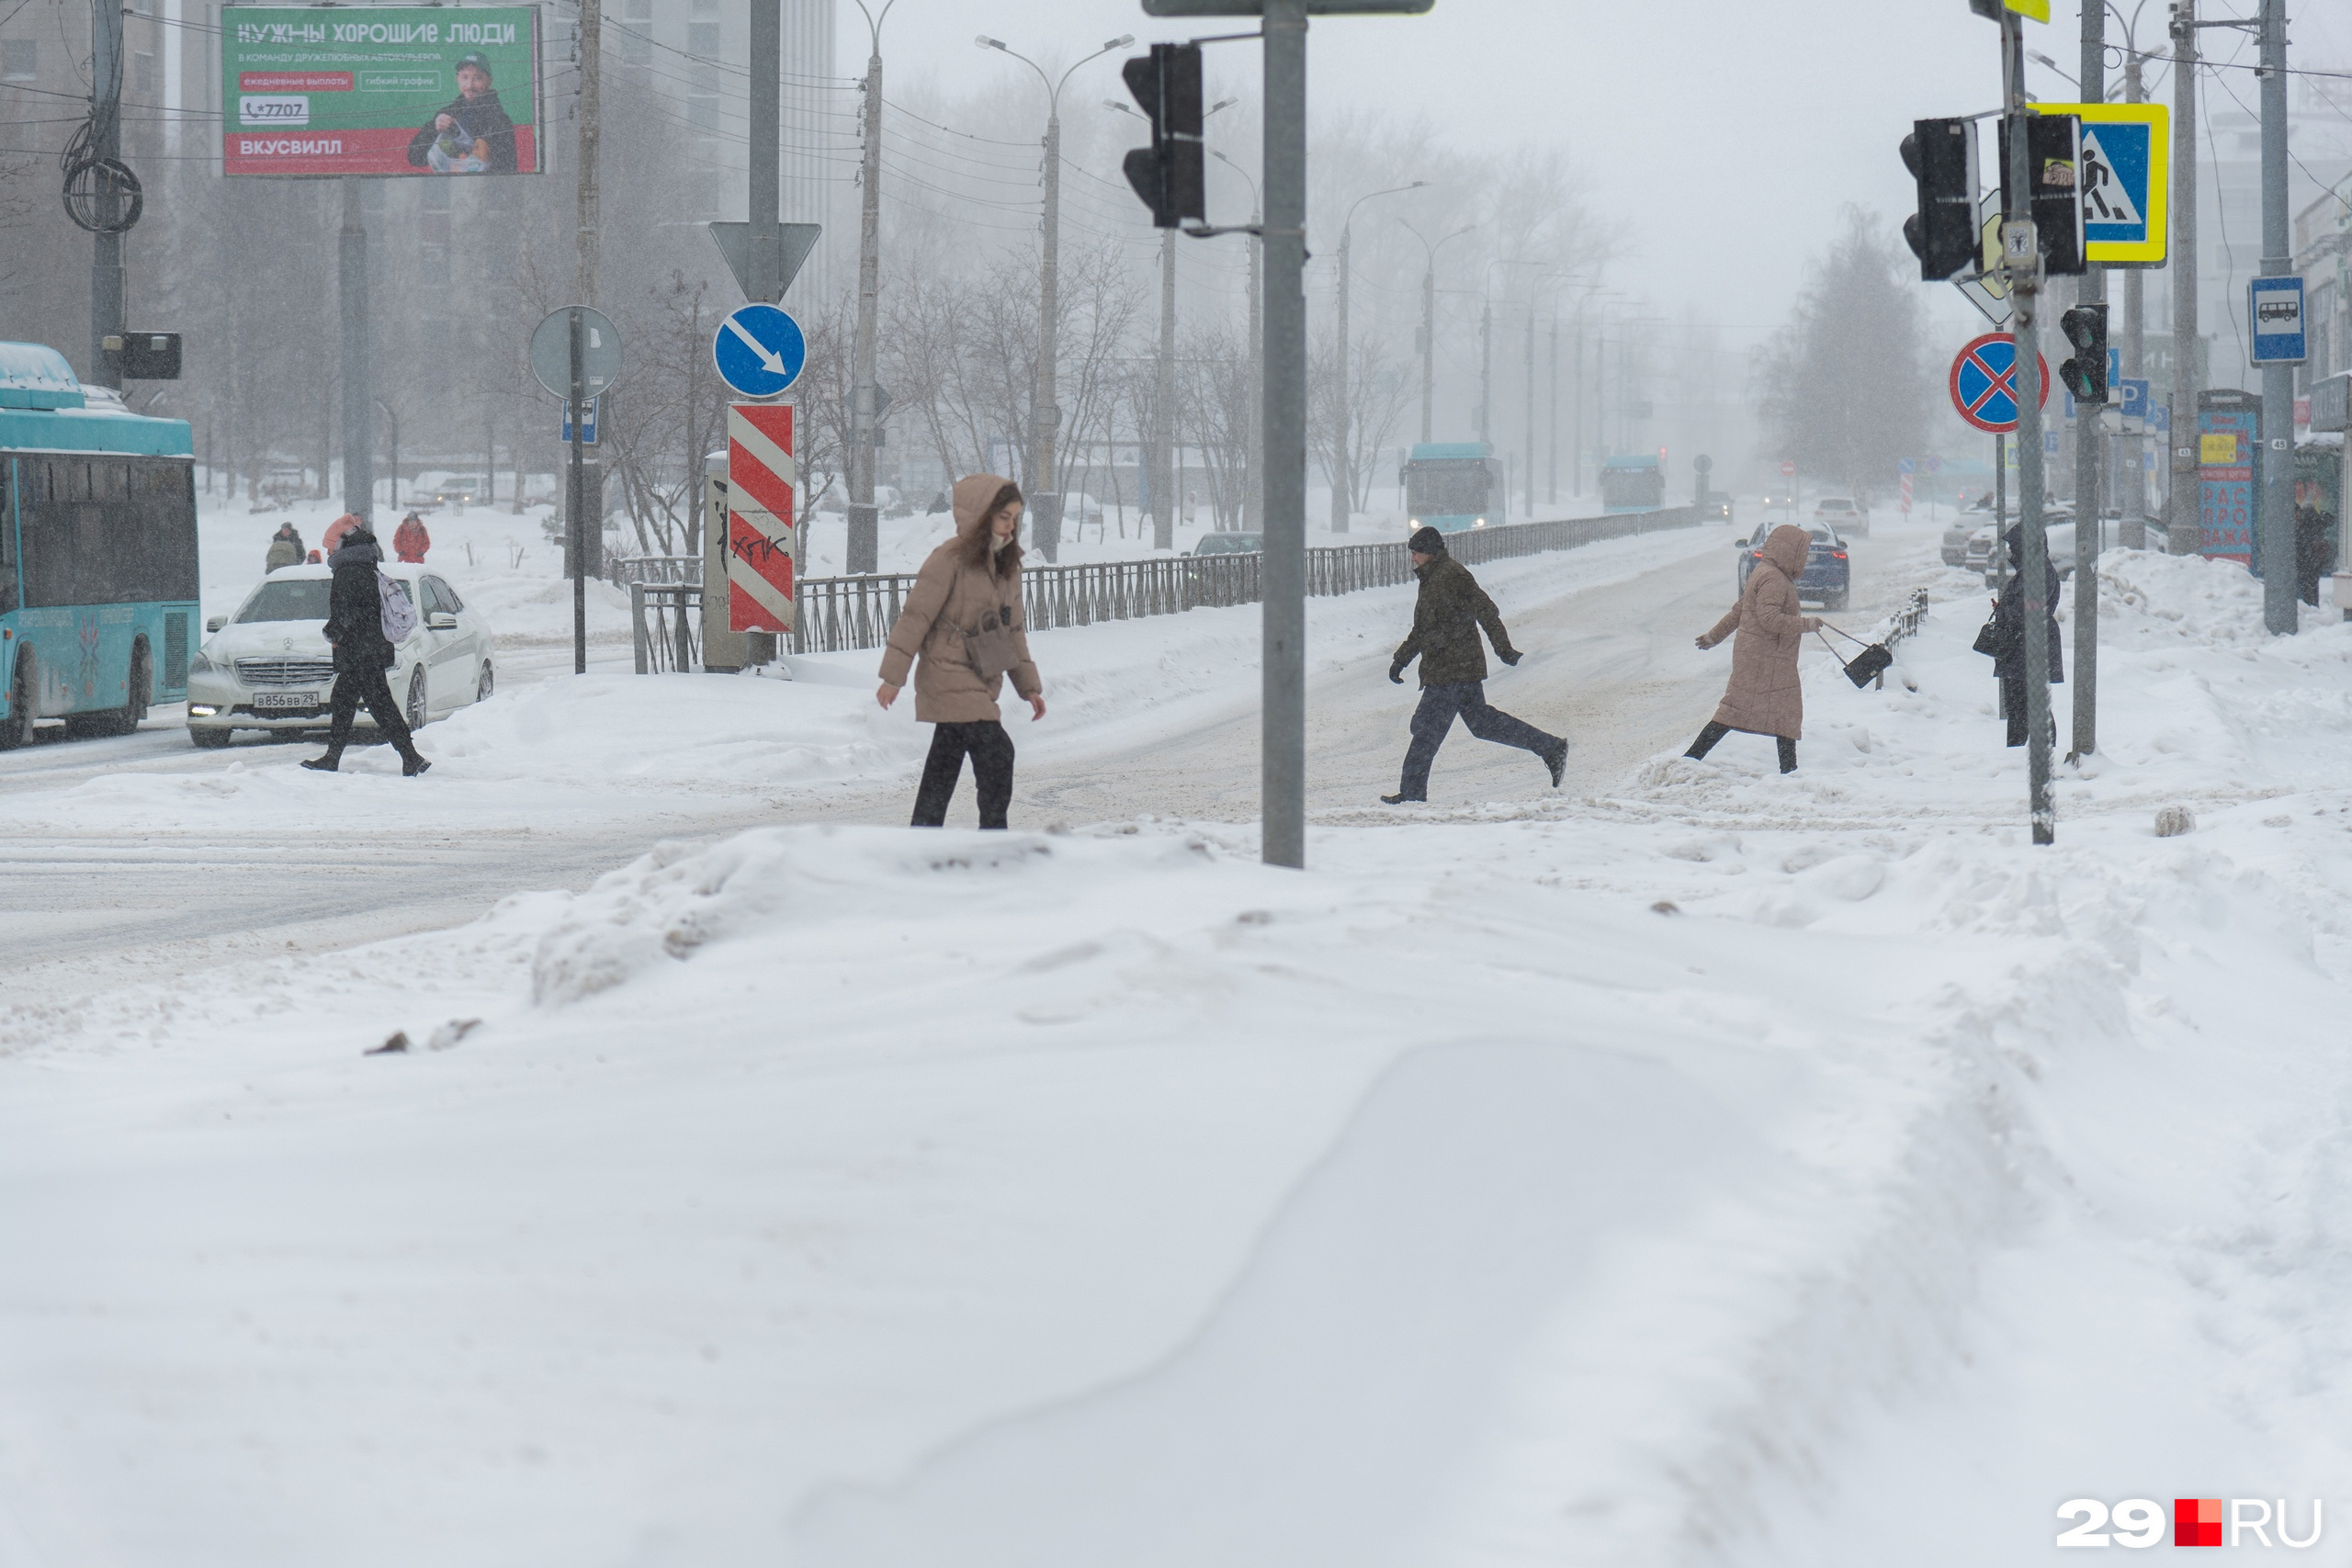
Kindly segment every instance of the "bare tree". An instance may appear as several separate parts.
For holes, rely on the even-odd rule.
[[[1794,459],[1804,472],[1832,476],[1861,496],[1894,471],[1899,460],[1920,450],[1925,431],[1927,375],[1918,290],[1902,278],[1908,254],[1874,215],[1849,207],[1843,232],[1832,243],[1786,323],[1757,357],[1763,421],[1783,457]]]

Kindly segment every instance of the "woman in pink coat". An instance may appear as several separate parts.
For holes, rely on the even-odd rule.
[[[1802,736],[1803,697],[1797,662],[1803,637],[1821,626],[1819,619],[1802,615],[1796,584],[1805,568],[1812,540],[1806,528],[1788,524],[1770,534],[1735,607],[1696,641],[1699,648],[1708,650],[1736,632],[1729,685],[1714,716],[1684,754],[1702,759],[1721,739],[1734,730],[1776,737],[1781,773],[1796,770],[1796,742]]]

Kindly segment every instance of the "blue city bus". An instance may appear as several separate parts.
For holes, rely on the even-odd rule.
[[[1664,505],[1665,478],[1661,458],[1654,455],[1609,457],[1600,473],[1600,486],[1604,513],[1616,513],[1657,510]]]
[[[198,532],[190,431],[187,423],[130,414],[111,394],[83,388],[64,356],[44,345],[0,343],[0,748],[27,744],[39,719],[62,717],[72,735],[124,734],[137,726],[153,701],[184,698],[198,606]]]
[[[1507,520],[1508,470],[1505,463],[1492,455],[1492,446],[1483,443],[1424,443],[1412,446],[1399,473],[1410,526],[1429,526],[1446,533],[1503,525]]]

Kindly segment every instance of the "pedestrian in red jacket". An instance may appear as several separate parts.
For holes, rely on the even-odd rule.
[[[418,513],[413,512],[405,516],[393,536],[393,545],[398,561],[421,565],[430,547],[429,535]]]

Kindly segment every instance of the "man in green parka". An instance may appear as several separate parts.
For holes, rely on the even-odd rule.
[[[1526,750],[1543,759],[1556,789],[1564,773],[1568,743],[1487,704],[1482,693],[1487,668],[1478,629],[1482,626],[1505,665],[1516,665],[1521,659],[1494,604],[1467,569],[1449,555],[1442,534],[1425,526],[1413,535],[1408,544],[1419,588],[1411,632],[1395,652],[1388,677],[1402,684],[1404,669],[1419,657],[1422,697],[1409,727],[1411,736],[1398,793],[1380,797],[1388,804],[1425,801],[1430,767],[1457,715],[1475,737]]]

